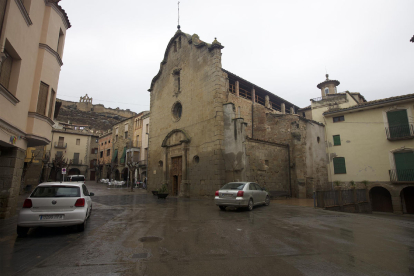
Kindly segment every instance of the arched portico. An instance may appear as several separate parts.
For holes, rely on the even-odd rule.
[[[412,214],[414,214],[414,186],[409,186],[402,189],[400,194],[403,207],[403,213]]]
[[[173,195],[177,195],[183,197],[187,197],[190,195],[190,191],[189,184],[187,176],[188,166],[187,162],[188,158],[188,150],[190,139],[184,131],[178,129],[174,129],[165,137],[161,145],[164,149],[164,154],[162,162],[163,170],[163,182],[167,184],[170,192]]]
[[[371,188],[369,192],[370,199],[372,208],[372,211],[383,212],[393,212],[393,207],[391,193],[385,188],[380,186],[376,186],[372,188]]]

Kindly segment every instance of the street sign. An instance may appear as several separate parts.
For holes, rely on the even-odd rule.
[[[66,174],[66,168],[62,168],[62,173],[63,175]]]

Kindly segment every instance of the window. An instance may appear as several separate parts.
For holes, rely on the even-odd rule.
[[[333,117],[333,122],[336,123],[334,122],[339,122],[344,121],[344,116],[339,116],[337,117]]]
[[[176,102],[173,106],[172,110],[173,118],[177,121],[181,118],[182,112],[182,106],[180,102]]]
[[[42,115],[46,115],[46,109],[48,93],[49,89],[49,85],[46,84],[42,82],[41,81],[40,85],[38,97],[37,107],[37,111],[36,112]]]
[[[159,167],[163,167],[163,161],[160,160],[158,164],[159,164]]]
[[[57,48],[57,53],[60,55],[58,56],[62,56],[63,51],[63,47],[64,43],[63,44],[64,38],[64,34],[60,28],[59,32]]]
[[[178,42],[178,49],[181,49],[181,37],[179,37]]]
[[[105,141],[105,146],[107,143],[107,141]]]
[[[334,146],[342,145],[341,144],[340,135],[334,135],[333,138]]]
[[[6,59],[4,59],[1,65],[0,80],[0,84],[4,86],[7,89],[9,89],[9,84],[11,73],[12,66],[13,62],[13,58],[7,53],[9,52],[4,51],[4,53],[6,57]]]
[[[110,156],[110,149],[107,149],[107,156]]]
[[[73,164],[77,165],[78,163],[79,165],[79,156],[80,154],[78,153],[74,153]]]
[[[110,142],[110,140],[108,140],[108,145]]]
[[[329,88],[325,88],[324,92],[325,90],[325,95],[328,95],[329,93]]]
[[[98,138],[97,137],[95,141],[96,141],[97,144],[98,142]]]
[[[199,162],[199,156],[197,155],[193,157],[193,160],[195,164],[198,164]]]
[[[269,160],[265,160],[265,166],[269,166]]]
[[[103,151],[101,151],[100,154],[100,158],[103,158]]]
[[[402,109],[404,110],[400,110],[387,112],[388,125],[388,129],[387,133],[389,139],[403,138],[411,136],[410,127],[407,114],[407,109]]]
[[[53,109],[55,94],[55,92],[52,88],[49,102],[49,108],[48,117],[52,119],[53,119],[52,113]]]
[[[333,158],[334,172],[334,174],[346,174],[346,170],[345,159],[344,157],[335,157],[337,158]]]
[[[80,139],[76,139],[76,145],[80,145]]]
[[[56,154],[57,157],[61,157],[63,155],[63,151],[57,151]]]
[[[127,139],[128,137],[128,131],[125,131],[125,137],[123,138]]]
[[[249,190],[256,190],[256,187],[254,183],[250,183],[249,186]]]
[[[149,132],[149,124],[146,124],[146,134],[150,133]]]
[[[98,148],[94,148],[93,150],[92,148],[91,154],[97,154],[98,152]]]
[[[318,135],[317,139],[317,143],[320,143],[320,137]]]
[[[396,152],[395,151],[394,156],[396,171],[397,180],[400,181],[414,181],[414,169],[413,171],[414,165],[414,152],[412,151],[406,151],[404,152]]]
[[[63,147],[64,145],[64,137],[59,137],[58,146],[59,147]]]
[[[118,141],[118,135],[116,135],[115,138],[115,142]]]
[[[101,144],[103,147],[103,142]]]

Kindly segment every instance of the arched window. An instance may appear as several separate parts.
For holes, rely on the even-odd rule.
[[[324,89],[325,95],[328,95],[329,91],[329,88],[327,87]]]

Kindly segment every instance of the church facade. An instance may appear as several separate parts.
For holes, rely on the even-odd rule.
[[[191,36],[178,30],[168,43],[158,74],[153,78],[149,91],[151,96],[150,109],[151,114],[150,121],[148,164],[148,189],[154,190],[166,184],[171,194],[185,197],[211,195],[228,181],[255,181],[272,193],[297,197],[311,197],[314,190],[327,185],[327,158],[325,148],[323,124],[302,117],[296,114],[297,106],[270,92],[222,68],[221,61],[223,47],[216,39],[210,44],[203,41],[195,34]]]

